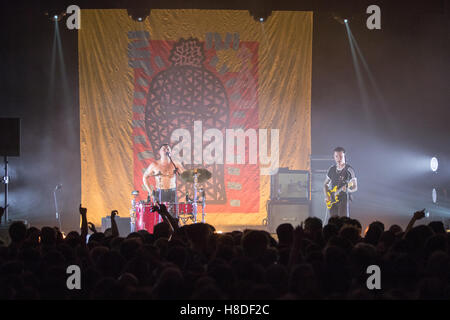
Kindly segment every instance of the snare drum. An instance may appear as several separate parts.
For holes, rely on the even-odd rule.
[[[178,203],[178,215],[182,215],[191,214],[193,213],[193,205],[189,203]]]

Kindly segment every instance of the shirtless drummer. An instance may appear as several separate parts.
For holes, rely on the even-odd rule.
[[[162,144],[159,150],[160,159],[155,162],[150,164],[144,173],[143,178],[143,184],[150,195],[151,193],[155,200],[161,203],[166,202],[176,202],[176,180],[175,169],[169,158],[171,154],[171,147],[167,144]],[[152,186],[148,185],[148,177],[155,176],[156,190],[153,190]],[[178,170],[178,174],[180,174],[185,170],[182,164],[175,160],[173,160]]]

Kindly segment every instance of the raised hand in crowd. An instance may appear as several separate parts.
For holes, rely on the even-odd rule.
[[[416,211],[413,216],[414,221],[415,220],[419,220],[425,217],[425,209],[424,209],[420,211]]]
[[[85,245],[86,242],[86,238],[88,233],[87,211],[87,208],[82,207],[82,206],[80,203],[79,210],[79,214],[80,212],[82,222],[81,223],[81,235],[82,241]]]
[[[172,217],[168,211],[166,206],[163,204],[159,204],[159,206],[153,206],[153,209],[151,210],[158,212],[161,216],[164,222],[168,223],[171,228],[172,233],[173,232],[177,229],[178,229],[178,220]]]
[[[82,206],[80,203],[79,210],[80,215],[82,215],[82,216],[87,214],[87,208],[82,207]]]
[[[407,233],[413,228],[414,224],[416,221],[421,219],[425,217],[425,209],[422,210],[414,212],[413,216],[407,226],[404,233],[403,238],[405,238]]]
[[[89,231],[90,230],[92,231],[90,232],[97,233],[96,227],[95,226],[92,222],[88,222]]]
[[[117,237],[119,236],[119,232],[117,224],[115,220],[116,215],[118,215],[118,211],[116,210],[112,210],[111,213],[110,217],[111,219],[111,229],[112,235],[113,237]]]

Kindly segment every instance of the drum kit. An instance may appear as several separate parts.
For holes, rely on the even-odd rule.
[[[177,191],[176,187],[173,191],[175,195],[174,202],[164,202],[162,194],[165,190],[158,189],[150,195],[146,201],[137,201],[138,191],[133,191],[133,196],[131,214],[132,225],[134,221],[136,230],[145,229],[151,233],[153,232],[153,226],[162,221],[158,213],[153,211],[153,206],[159,203],[164,203],[172,216],[179,219],[180,224],[185,225],[190,219],[193,223],[197,223],[197,214],[201,211],[201,222],[205,223],[205,206],[206,202],[205,191],[200,185],[210,179],[212,175],[207,169],[201,168],[194,168],[183,172],[180,176],[183,181],[188,183],[192,183],[194,191],[192,199],[187,192],[185,202],[177,202]],[[162,176],[161,172],[150,175],[154,177]]]

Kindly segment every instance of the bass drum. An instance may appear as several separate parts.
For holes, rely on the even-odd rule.
[[[144,204],[140,203],[136,205],[136,231],[141,230],[146,230],[150,233],[153,233],[154,227],[157,224],[161,221],[160,215],[156,211],[152,211],[153,203]]]

